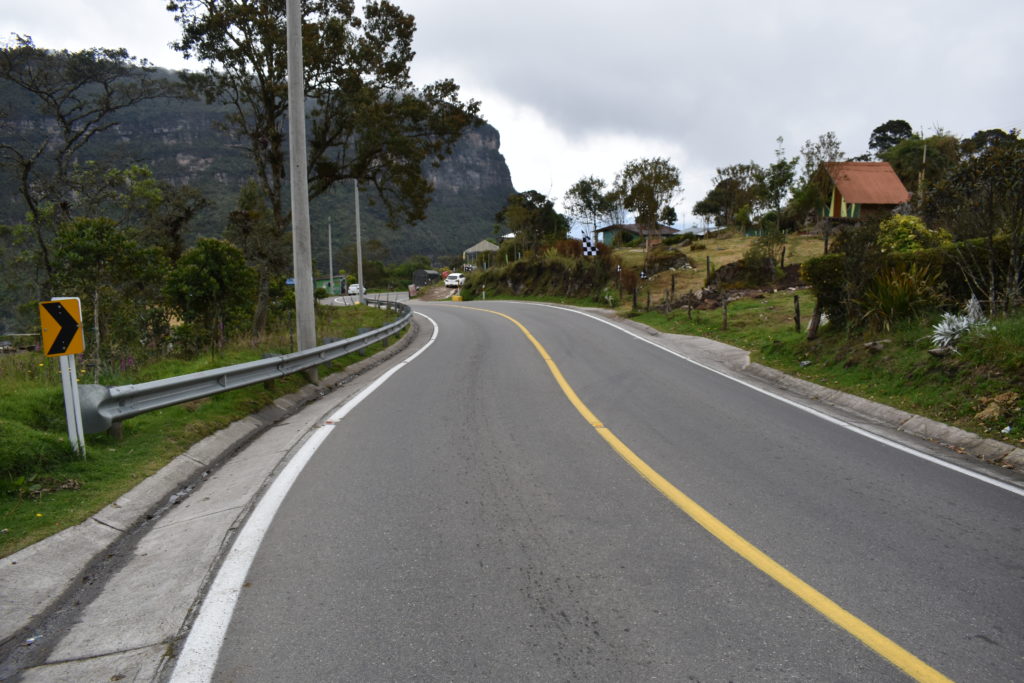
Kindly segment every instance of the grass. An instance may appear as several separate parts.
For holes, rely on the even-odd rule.
[[[703,288],[707,275],[707,267],[709,259],[712,269],[740,260],[753,244],[756,238],[732,235],[725,235],[717,237],[710,237],[700,240],[695,244],[704,245],[704,249],[692,250],[688,247],[679,249],[691,259],[694,267],[690,270],[675,271],[677,293],[684,293],[691,290],[698,291]],[[813,235],[791,235],[787,237],[785,264],[799,263],[823,253],[823,241],[821,237]],[[651,278],[650,286],[653,292],[661,294],[670,288],[673,272],[662,272]],[[616,252],[623,255],[624,265],[632,267],[640,267],[643,262],[643,248]]]
[[[141,415],[125,422],[121,439],[104,434],[87,436],[86,459],[66,456],[27,475],[5,477],[0,485],[0,556],[5,556],[59,531],[82,522],[138,484],[202,438],[271,403],[276,397],[295,391],[305,384],[303,375],[295,375],[275,381],[271,389],[255,385]],[[6,420],[30,427],[47,439],[66,443],[67,437],[56,358],[46,359],[37,354],[21,353],[0,357],[0,412]],[[265,353],[279,353],[288,351],[288,333],[260,344],[238,344],[218,355],[189,360],[168,358],[146,365],[133,372],[104,378],[103,384],[123,384],[188,373],[258,359]],[[318,327],[320,337],[352,337],[360,327],[380,327],[393,315],[367,306],[320,309]],[[360,360],[360,356],[346,356],[322,367],[322,376]],[[0,441],[0,448],[9,449],[16,445]],[[371,354],[383,347],[380,343],[367,351]]]
[[[665,332],[710,337],[750,351],[752,360],[805,379],[949,424],[1024,448],[1024,333],[1024,312],[995,321],[987,333],[968,336],[959,347],[959,353],[941,358],[929,355],[931,327],[940,318],[938,313],[897,324],[887,333],[850,333],[825,327],[817,340],[807,341],[804,332],[796,332],[794,321],[793,292],[778,292],[761,299],[746,299],[729,304],[728,329],[723,331],[721,311],[694,311],[691,318],[684,309],[667,314],[655,311],[639,314],[636,319]],[[808,290],[799,291],[804,327],[815,300]],[[872,350],[864,344],[884,339],[880,350]],[[978,416],[994,402],[998,405],[983,418]]]

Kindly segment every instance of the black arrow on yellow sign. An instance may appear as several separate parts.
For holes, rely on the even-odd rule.
[[[40,307],[46,311],[59,327],[54,337],[51,329],[44,324],[44,344],[52,339],[45,353],[48,356],[53,356],[82,353],[84,349],[84,343],[79,333],[80,329],[80,323],[76,316],[66,308],[63,301],[40,302]]]

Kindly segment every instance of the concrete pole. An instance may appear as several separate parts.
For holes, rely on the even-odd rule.
[[[363,269],[362,260],[361,237],[360,212],[358,183],[358,179],[353,179],[354,187],[355,209],[355,232],[357,259],[357,280],[360,286],[359,301],[364,305],[366,300],[363,282]]]
[[[328,243],[329,279],[330,293],[334,295],[333,255],[332,237],[331,224],[331,219],[328,215]]]
[[[304,78],[302,51],[302,17],[299,0],[287,0],[287,11],[288,105],[291,207],[293,242],[293,261],[295,285],[296,325],[298,350],[305,350],[316,346],[308,188],[305,121]],[[316,369],[306,375],[316,382]]]

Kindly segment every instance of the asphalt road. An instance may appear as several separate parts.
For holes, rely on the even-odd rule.
[[[437,340],[339,421],[297,478],[262,541],[240,594],[216,667],[216,681],[336,680],[882,681],[907,679],[899,666],[918,660],[957,681],[1010,681],[1024,676],[1024,497],[908,454],[762,395],[585,316],[541,306],[503,302],[414,304],[438,324]],[[729,548],[643,478],[574,407],[527,336],[510,321],[483,308],[511,314],[541,343],[581,401],[624,446],[717,520],[896,646],[897,654],[887,658],[866,645],[863,632],[838,625],[763,570]]]

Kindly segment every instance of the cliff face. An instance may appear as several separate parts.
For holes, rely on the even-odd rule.
[[[480,127],[472,129],[465,134],[453,150],[453,154],[438,168],[429,170],[427,176],[434,185],[436,193],[460,193],[475,192],[488,193],[495,189],[507,190],[505,197],[511,192],[512,185],[509,171],[500,152],[500,136],[497,130],[486,124]]]
[[[228,212],[234,207],[239,188],[252,173],[245,140],[234,139],[219,126],[226,110],[197,101],[164,100],[143,103],[119,116],[117,125],[92,139],[79,162],[91,159],[122,167],[135,163],[149,166],[157,178],[178,185],[189,184],[199,189],[211,202],[211,207],[196,219],[191,238],[222,234]],[[362,224],[368,239],[377,239],[386,249],[389,262],[420,254],[436,256],[458,253],[483,238],[493,234],[494,218],[513,189],[509,171],[501,154],[499,132],[486,124],[468,131],[438,168],[428,166],[424,171],[436,188],[424,222],[395,231],[385,228],[382,216],[372,207],[372,196],[362,200]],[[351,184],[343,183],[312,203],[311,211],[315,249],[319,241],[326,255],[326,237],[318,234],[330,215],[334,226],[334,246],[337,251],[354,241],[346,226],[354,222]],[[15,142],[20,139],[41,139],[54,125],[37,114],[30,100],[9,91],[12,86],[0,80],[0,101],[6,99],[5,116],[0,129],[0,142]],[[0,222],[13,223],[22,219],[25,209],[18,197],[13,167],[0,157]],[[317,265],[326,271],[327,257],[317,258]]]

